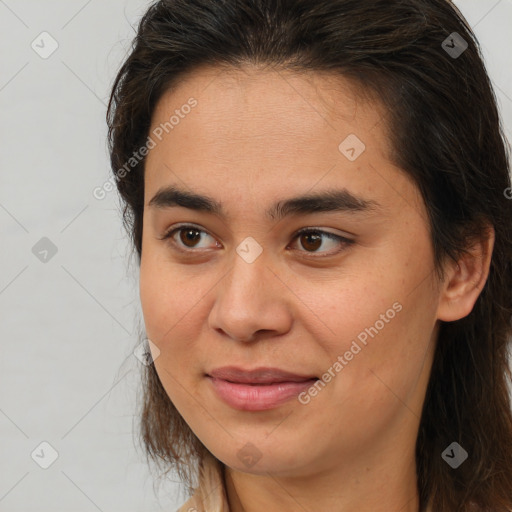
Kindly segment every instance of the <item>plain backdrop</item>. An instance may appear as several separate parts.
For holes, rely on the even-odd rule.
[[[135,33],[133,26],[149,4],[140,0],[0,0],[0,230],[0,325],[1,347],[0,370],[0,512],[125,512],[174,511],[186,498],[182,487],[171,479],[157,492],[134,436],[136,403],[141,363],[133,354],[141,321],[136,263],[130,260],[130,245],[121,224],[117,194],[113,191],[100,201],[91,192],[110,177],[106,141],[105,111],[112,81]],[[499,102],[509,141],[512,130],[512,30],[512,0],[460,0],[456,2],[478,35]]]

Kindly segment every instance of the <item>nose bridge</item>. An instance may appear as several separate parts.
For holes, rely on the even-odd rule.
[[[279,331],[286,329],[289,322],[285,309],[279,307],[279,291],[276,286],[274,273],[268,268],[268,260],[266,253],[255,245],[253,241],[245,240],[237,248],[232,261],[232,267],[221,281],[210,316],[210,326],[225,333],[231,337],[241,340],[249,340],[253,338],[255,332],[264,330]]]
[[[233,259],[232,268],[227,277],[224,290],[225,296],[229,295],[228,300],[240,301],[239,306],[244,308],[259,307],[259,301],[264,299],[265,292],[269,286],[269,280],[273,275],[267,267],[268,266],[267,255],[261,246],[253,239],[245,239],[236,249],[236,254]]]

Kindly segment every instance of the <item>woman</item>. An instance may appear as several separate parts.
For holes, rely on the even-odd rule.
[[[508,159],[496,103],[475,37],[456,7],[444,0],[169,0],[154,3],[142,18],[134,44],[115,81],[107,115],[112,167],[124,205],[124,219],[139,258],[141,303],[152,358],[146,369],[140,431],[149,457],[169,471],[174,468],[193,494],[179,510],[212,512],[307,511],[512,511],[512,423],[507,352],[511,336],[512,294],[512,207]]]

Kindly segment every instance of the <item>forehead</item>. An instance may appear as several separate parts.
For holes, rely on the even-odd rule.
[[[311,136],[311,132],[321,132],[329,129],[342,135],[344,127],[340,120],[355,126],[361,124],[360,132],[369,127],[364,123],[374,126],[383,116],[385,109],[369,91],[343,77],[333,73],[304,71],[299,73],[288,70],[272,70],[249,66],[238,69],[221,67],[203,66],[186,74],[170,89],[163,94],[153,113],[151,125],[155,127],[169,120],[169,114],[183,107],[192,96],[198,103],[194,110],[195,117],[201,117],[202,128],[211,128],[217,131],[231,127],[230,133],[237,138],[242,138],[245,133],[253,135],[259,131],[268,134],[287,127],[287,133],[294,133],[300,139]],[[210,125],[215,121],[215,126]]]
[[[389,143],[386,133],[386,112],[383,106],[355,88],[353,83],[341,77],[325,73],[305,73],[249,68],[241,70],[205,67],[188,74],[162,96],[153,113],[150,135],[159,130],[161,138],[149,153],[146,162],[146,198],[168,182],[181,183],[197,191],[239,192],[232,197],[247,197],[247,194],[272,196],[274,191],[293,188],[302,193],[312,189],[321,181],[323,188],[333,185],[345,187],[356,193],[384,187],[381,174],[389,174],[384,181],[398,182],[405,175],[389,161]],[[361,145],[362,154],[356,160],[350,161],[340,148],[347,139]]]
[[[293,152],[302,158],[307,149],[311,153],[337,154],[338,145],[352,132],[374,148],[387,151],[388,142],[382,132],[384,125],[376,127],[384,117],[385,109],[352,83],[342,77],[327,73],[311,72],[298,73],[282,70],[266,70],[253,67],[238,69],[215,68],[210,66],[197,69],[184,75],[180,81],[162,95],[153,113],[150,132],[157,130],[158,137],[162,139],[150,156],[176,148],[192,138],[197,148],[207,152],[210,156],[225,160],[256,156],[273,158],[286,156],[291,159]],[[188,105],[193,101],[195,105],[192,109]],[[240,149],[242,154],[235,154]]]
[[[369,89],[364,90],[355,81],[334,72],[323,71],[279,69],[247,64],[240,67],[203,65],[186,72],[163,94],[159,105],[165,108],[164,103],[177,101],[184,98],[192,91],[206,99],[214,96],[223,101],[219,106],[227,106],[230,100],[236,101],[237,97],[256,95],[260,99],[264,96],[269,104],[279,107],[286,107],[278,101],[286,96],[295,106],[299,100],[306,104],[310,101],[323,103],[322,107],[334,114],[342,115],[346,114],[353,115],[356,105],[356,101],[375,100]],[[344,102],[344,111],[338,110],[340,98]],[[246,107],[251,104],[246,101]]]

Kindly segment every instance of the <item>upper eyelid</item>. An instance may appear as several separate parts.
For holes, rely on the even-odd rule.
[[[328,231],[324,228],[312,226],[310,227],[304,227],[297,230],[291,236],[295,237],[303,232],[319,232],[326,235],[331,235],[340,238],[349,240],[348,236],[338,234]],[[162,236],[157,238],[163,239],[173,232],[190,227],[195,229],[208,235],[214,237],[208,231],[196,225],[192,224],[177,224],[179,225],[174,225],[167,229]]]

